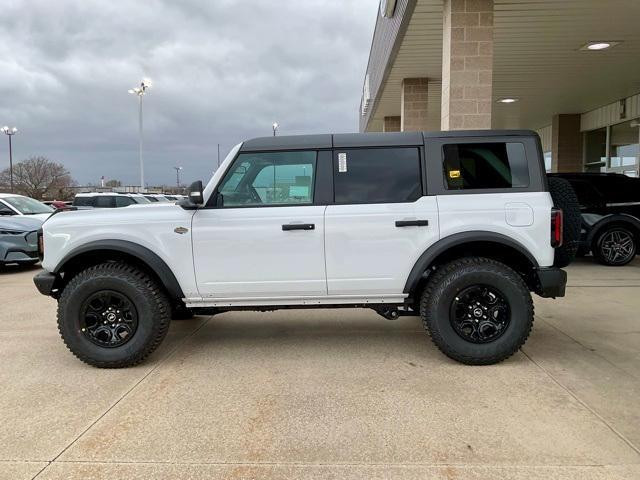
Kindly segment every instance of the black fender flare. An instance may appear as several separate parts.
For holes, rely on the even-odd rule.
[[[448,236],[439,240],[425,250],[415,263],[409,275],[404,288],[404,293],[411,294],[422,277],[424,273],[438,256],[450,249],[457,246],[469,243],[478,242],[489,242],[503,245],[511,248],[517,251],[527,258],[534,268],[538,268],[539,264],[529,250],[520,243],[505,235],[499,233],[486,231],[474,231],[470,232],[462,232]]]
[[[640,220],[632,215],[621,213],[613,214],[605,215],[591,226],[588,232],[586,240],[586,244],[591,248],[593,241],[601,229],[612,223],[625,223],[630,225],[635,228],[635,233],[640,236]]]
[[[67,253],[51,272],[57,274],[62,270],[67,263],[78,256],[86,253],[102,251],[112,251],[121,252],[134,257],[144,264],[154,272],[172,299],[181,299],[185,297],[181,287],[172,271],[164,261],[156,253],[145,247],[133,242],[122,240],[98,240],[89,242],[74,249]]]

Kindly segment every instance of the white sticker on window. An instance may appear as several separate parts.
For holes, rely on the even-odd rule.
[[[338,163],[339,171],[340,173],[347,172],[347,157],[346,153],[338,153]]]

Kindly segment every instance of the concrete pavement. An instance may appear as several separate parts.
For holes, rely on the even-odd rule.
[[[570,266],[568,296],[556,301],[536,298],[536,320],[531,338],[520,353],[498,366],[463,367],[440,354],[424,333],[417,317],[390,322],[367,310],[285,311],[266,313],[238,312],[174,322],[162,347],[141,366],[122,370],[99,370],[80,363],[64,347],[55,325],[55,302],[38,294],[30,281],[37,269],[0,271],[0,419],[0,479],[186,478],[441,479],[640,479],[640,259],[623,268],[604,268],[587,259]]]

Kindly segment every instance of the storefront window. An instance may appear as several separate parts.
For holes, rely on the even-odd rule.
[[[639,129],[636,125],[637,119],[635,123],[629,121],[611,126],[611,149],[610,168],[631,167],[637,166],[638,161],[638,157],[640,153],[639,134]],[[624,169],[628,171],[633,169]]]
[[[585,133],[585,171],[590,172],[600,172],[602,167],[606,167],[606,128],[602,128]]]

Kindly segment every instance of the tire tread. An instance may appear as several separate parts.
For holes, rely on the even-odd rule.
[[[89,267],[75,275],[65,287],[58,301],[57,317],[58,329],[63,340],[68,349],[79,359],[85,363],[100,368],[120,368],[133,366],[142,362],[159,346],[166,335],[170,324],[170,305],[164,293],[156,283],[143,271],[131,265],[121,262],[108,262]],[[151,340],[139,351],[123,359],[116,361],[105,361],[99,360],[75,348],[65,337],[62,326],[64,319],[64,308],[75,290],[81,286],[85,281],[96,278],[97,276],[117,278],[139,287],[152,299],[152,303],[155,307],[154,317],[156,322],[156,331]]]

